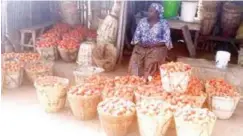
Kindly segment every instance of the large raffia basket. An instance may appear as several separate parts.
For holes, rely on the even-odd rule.
[[[30,80],[33,84],[35,80],[40,77],[47,76],[53,76],[53,69],[54,63],[52,62],[38,62],[34,63],[30,63],[25,66],[25,71],[29,80]],[[33,66],[36,65],[43,65],[47,67],[47,69],[40,71],[32,71],[29,69],[32,65]]]
[[[68,50],[58,47],[58,49],[60,56],[62,59],[63,60],[67,62],[72,62],[76,60],[78,53],[78,48],[70,50]]]
[[[87,67],[80,67],[73,71],[74,76],[75,80],[75,83],[78,84],[83,84],[85,83],[87,78],[94,75],[97,75],[103,72],[104,70],[105,69],[98,67],[91,66]]]
[[[72,94],[68,93],[68,100],[73,114],[77,119],[84,120],[89,120],[95,118],[97,114],[97,106],[99,103],[101,99],[100,95],[84,96],[79,95],[75,94]]]
[[[135,91],[134,93],[135,97],[135,102],[137,103],[144,100],[163,100],[163,97],[161,96],[152,97],[144,96]]]
[[[42,80],[40,79],[44,77],[40,77],[35,81],[34,86],[35,86],[38,98],[39,101],[41,105],[45,110],[47,112],[57,112],[64,108],[66,100],[67,87],[69,86],[69,80],[65,78],[63,78],[57,77],[59,81],[58,82],[63,84],[59,84],[47,86],[43,86],[37,83],[38,80]]]
[[[165,136],[166,132],[168,129],[171,123],[172,119],[172,114],[167,114],[164,116],[149,116],[139,113],[137,113],[137,118],[138,122],[139,130],[141,136]]]
[[[211,136],[216,120],[216,117],[215,120],[210,121],[206,122],[200,122],[194,123],[185,121],[181,118],[175,116],[175,120],[176,126],[177,136]]]
[[[99,117],[99,119],[104,130],[107,136],[125,136],[127,133],[132,123],[135,118],[135,112],[132,113],[128,115],[124,116],[112,116],[100,111],[98,111]]]
[[[160,68],[161,80],[163,90],[167,92],[179,92],[184,93],[186,91],[188,84],[189,83],[192,72],[192,70],[190,69],[184,72],[168,72],[166,69]]]
[[[42,59],[50,61],[54,61],[58,59],[58,51],[56,47],[44,47],[40,48],[37,48],[37,51],[40,55]]]
[[[21,86],[23,81],[24,68],[23,70],[23,68],[19,68],[19,70],[15,72],[11,72],[5,71],[4,74],[4,82],[3,84],[4,88],[11,89],[17,88]]]

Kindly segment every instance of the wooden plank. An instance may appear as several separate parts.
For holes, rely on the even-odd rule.
[[[182,20],[177,20],[173,19],[175,20],[170,19],[168,20],[167,20],[169,25],[171,29],[176,29],[181,30],[181,28],[185,26],[186,25],[187,25],[189,30],[193,30],[198,31],[200,30],[200,23],[196,22],[191,23],[180,21]]]
[[[201,32],[197,31],[196,32],[194,40],[194,44],[196,50],[197,48],[198,40],[200,33]]]
[[[195,57],[196,56],[196,52],[195,45],[193,43],[189,29],[187,25],[185,25],[185,26],[181,28],[183,33],[183,36],[185,40],[187,47],[191,57]]]

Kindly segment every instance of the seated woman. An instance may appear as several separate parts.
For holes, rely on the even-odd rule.
[[[129,70],[130,74],[139,76],[143,76],[147,79],[148,76],[152,76],[153,74],[159,70],[159,66],[164,63],[167,56],[167,50],[172,48],[172,44],[170,34],[170,29],[168,24],[166,20],[163,19],[163,9],[162,5],[156,3],[152,3],[148,10],[148,17],[146,18],[141,19],[137,27],[132,41],[131,44],[135,45],[129,65]]]

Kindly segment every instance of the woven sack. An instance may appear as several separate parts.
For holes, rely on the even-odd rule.
[[[114,46],[113,44],[106,44],[102,45],[97,45],[94,49],[92,53],[92,58],[94,62],[96,65],[105,69],[105,71],[110,71],[114,70],[116,64],[117,56],[117,50]]]

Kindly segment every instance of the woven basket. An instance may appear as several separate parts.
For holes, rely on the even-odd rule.
[[[106,100],[112,98],[121,98],[128,101],[134,102],[134,95],[130,95],[132,96],[128,95],[130,96],[125,95],[127,96],[119,96],[121,97],[115,96],[110,96],[104,95],[105,90],[104,92],[103,90],[102,95],[102,100]],[[122,88],[120,87],[124,88],[125,87],[134,88],[130,86],[116,86],[115,88],[114,86],[114,90],[117,88]]]
[[[180,92],[182,93],[186,91],[187,89],[188,83],[189,83],[192,71],[190,70],[189,70],[185,72],[176,72],[170,73],[172,72],[167,72],[167,71],[161,68],[160,67],[161,81],[163,90],[167,92]]]
[[[85,83],[87,78],[94,75],[102,73],[104,70],[104,69],[97,67],[91,66],[89,67],[82,67],[78,68],[73,72],[75,79],[75,83],[77,84],[81,84]]]
[[[53,69],[54,63],[50,62],[50,63],[41,62],[37,62],[35,63],[31,63],[26,65],[25,67],[25,71],[29,80],[30,80],[33,84],[35,80],[40,77],[47,76],[53,76]],[[28,67],[32,66],[30,65],[46,65],[50,68],[42,71],[36,71],[34,72],[29,70]]]
[[[236,107],[239,102],[240,98],[240,96],[238,97],[228,98],[222,97],[218,97],[214,96],[209,99],[211,99],[212,109],[212,110],[219,119],[228,119],[232,116],[235,111]]]
[[[43,47],[41,48],[37,48],[37,51],[40,55],[42,59],[46,60],[53,61],[58,59],[58,51],[56,47],[45,47],[47,48]]]
[[[211,136],[216,120],[216,119],[210,122],[204,123],[191,123],[187,122],[180,118],[176,117],[175,116],[175,120],[176,126],[177,136]]]
[[[143,114],[139,113],[137,113],[137,117],[139,130],[141,136],[165,136],[166,132],[167,131],[172,120],[172,114],[170,115],[168,114],[164,116],[147,116]]]
[[[60,56],[64,61],[68,62],[72,62],[76,60],[78,53],[78,49],[69,50],[69,51],[66,50],[59,47],[58,48],[58,49]]]
[[[135,91],[134,93],[135,95],[135,102],[137,103],[144,100],[163,100],[163,97],[161,96],[152,97],[144,96],[140,94]]]
[[[5,71],[4,74],[4,82],[3,84],[4,88],[11,89],[17,88],[21,86],[23,81],[23,76],[24,72],[23,68],[20,68],[19,71],[15,72],[9,72]]]
[[[57,112],[64,108],[66,100],[66,96],[67,88],[69,84],[69,80],[64,78],[60,78],[60,82],[61,82],[66,85],[45,86],[42,86],[36,83],[36,81],[35,80],[34,86],[35,86],[38,98],[39,101],[42,107],[44,107],[45,111],[48,112]]]
[[[107,115],[106,113],[99,111],[98,110],[99,118],[101,125],[105,132],[107,136],[124,136],[128,133],[128,129],[130,128],[132,123],[135,118],[135,112],[130,114],[131,115],[121,116],[115,116]]]
[[[82,96],[74,94],[72,94],[68,93],[68,100],[73,114],[77,119],[84,120],[89,120],[95,118],[97,114],[97,106],[100,101],[101,100],[100,95],[88,96]]]

